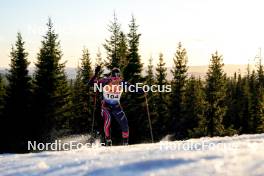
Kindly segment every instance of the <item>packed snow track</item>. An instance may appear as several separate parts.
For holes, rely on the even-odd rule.
[[[135,176],[146,175],[153,176],[157,175],[172,176],[176,175],[185,176],[202,176],[206,175],[231,176],[264,176],[264,134],[256,135],[245,135],[230,137],[221,137],[192,139],[184,141],[180,141],[168,142],[164,141],[153,144],[142,144],[126,146],[103,147],[95,146],[91,148],[84,148],[76,150],[66,151],[53,151],[23,154],[0,154],[0,176],[7,176],[16,175],[23,176],[35,176],[39,175],[62,176],[77,176],[81,175],[94,176],[98,175],[107,176],[113,175],[116,176],[122,175]]]

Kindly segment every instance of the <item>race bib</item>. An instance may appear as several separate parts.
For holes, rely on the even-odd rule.
[[[119,79],[117,80],[111,80],[108,84],[104,86],[103,91],[103,97],[106,102],[110,104],[116,104],[120,102],[120,100],[122,92],[122,87],[120,85],[120,81]]]

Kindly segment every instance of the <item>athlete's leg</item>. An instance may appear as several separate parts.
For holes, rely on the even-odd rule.
[[[124,112],[121,107],[119,107],[112,109],[112,112],[111,112],[114,118],[116,119],[120,126],[122,131],[122,134],[123,142],[127,144],[128,143],[129,133],[128,121]]]
[[[110,114],[107,108],[103,107],[102,106],[101,114],[104,120],[104,127],[105,139],[107,140],[111,140],[110,132],[111,118]]]

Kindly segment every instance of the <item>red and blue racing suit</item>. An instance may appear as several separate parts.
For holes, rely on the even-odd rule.
[[[129,137],[129,130],[128,121],[126,116],[120,104],[120,100],[122,92],[122,90],[117,86],[115,87],[111,85],[127,85],[127,83],[119,77],[110,77],[98,79],[97,80],[95,75],[90,81],[90,83],[98,84],[98,85],[102,84],[102,87],[106,87],[104,88],[102,93],[101,110],[101,116],[103,117],[104,123],[104,131],[106,140],[111,138],[110,133],[111,118],[113,118],[117,121],[121,128],[122,132],[122,138],[124,139],[128,139]]]

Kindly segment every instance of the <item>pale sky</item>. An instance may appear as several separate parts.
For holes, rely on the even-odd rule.
[[[159,52],[163,53],[167,66],[172,66],[173,62],[172,58],[176,50],[178,42],[182,42],[187,51],[189,59],[188,65],[208,65],[212,53],[218,50],[223,56],[225,64],[243,64],[252,63],[257,53],[259,48],[264,48],[264,1],[260,0],[92,0],[0,0],[0,67],[8,67],[10,60],[9,55],[11,46],[16,40],[16,32],[21,32],[26,43],[25,47],[29,54],[29,61],[34,62],[40,47],[40,42],[43,36],[46,32],[46,25],[48,17],[51,17],[55,25],[55,30],[59,35],[64,56],[62,60],[67,60],[67,67],[76,67],[84,46],[90,50],[91,56],[94,59],[99,46],[103,53],[105,51],[102,45],[109,34],[107,27],[113,18],[114,10],[124,32],[128,32],[128,25],[131,19],[131,15],[134,15],[139,26],[139,32],[143,35],[140,39],[140,51],[142,62],[147,63],[147,60],[152,56],[156,65]]]

